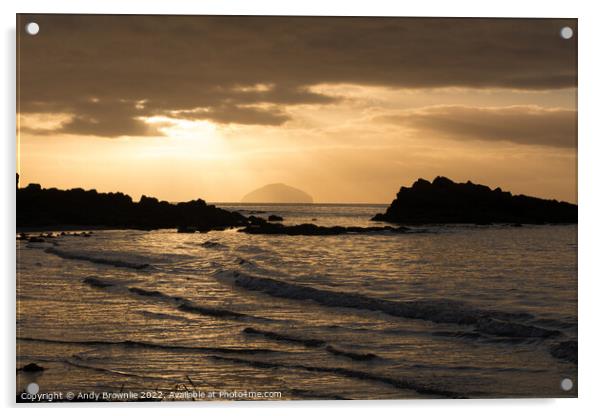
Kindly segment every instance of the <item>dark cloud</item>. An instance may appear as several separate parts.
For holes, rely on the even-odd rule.
[[[507,141],[521,144],[540,145],[569,148],[575,148],[577,141],[577,111],[561,109],[548,109],[532,106],[516,106],[496,108],[486,108],[455,106],[439,106],[404,112],[400,114],[376,117],[375,121],[394,123],[403,125],[417,130],[419,134],[435,134],[440,137],[462,140]]]
[[[542,19],[333,18],[317,17],[116,16],[101,15],[19,15],[18,36],[20,111],[25,112],[71,112],[77,117],[63,128],[66,132],[107,136],[152,134],[138,118],[181,111],[221,123],[280,124],[287,120],[282,105],[335,102],[336,98],[311,92],[308,88],[319,83],[352,83],[406,88],[459,87],[529,89],[554,89],[576,86],[576,39],[564,40],[559,35],[560,28],[568,24],[576,30],[577,20]],[[27,36],[23,26],[30,21],[39,22],[41,30],[37,36]],[[256,85],[264,85],[270,88],[249,88]]]

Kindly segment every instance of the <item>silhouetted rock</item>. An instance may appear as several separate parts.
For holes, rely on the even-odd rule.
[[[269,215],[268,220],[269,221],[282,221],[284,220],[283,217],[276,215]]]
[[[254,225],[262,225],[266,223],[267,222],[264,218],[253,216],[255,215],[252,215],[247,218],[249,224]]]
[[[244,196],[241,202],[250,203],[313,203],[313,198],[305,192],[299,189],[280,183],[269,184],[255,190]]]
[[[68,190],[59,190],[55,188],[43,189],[38,184],[31,184],[26,187],[17,189],[17,228],[32,227],[75,226],[117,228],[150,229],[189,227],[199,231],[246,225],[248,221],[244,216],[207,204],[201,199],[173,204],[150,197],[142,196],[139,202],[133,202],[131,197],[122,193],[99,193],[95,190],[72,189]],[[88,234],[82,234],[85,238]]]
[[[26,365],[20,369],[21,371],[30,373],[37,372],[41,372],[45,370],[44,368],[40,366],[35,363],[31,363]]]
[[[552,346],[550,350],[551,354],[556,358],[564,360],[577,364],[578,362],[578,346],[577,341],[566,341],[558,343]]]
[[[46,241],[44,239],[40,237],[37,237],[33,236],[35,237],[30,237],[28,240],[28,242],[33,243],[42,243]]]
[[[112,283],[106,282],[96,278],[92,277],[88,277],[88,278],[83,279],[82,283],[83,282],[90,285],[90,286],[98,288],[104,288],[114,286]]]
[[[402,233],[409,230],[404,227],[392,227],[388,226],[382,227],[352,227],[334,226],[330,227],[320,226],[313,224],[303,224],[286,226],[278,223],[274,223],[264,222],[265,223],[253,224],[248,226],[238,231],[253,234],[292,235],[337,235],[351,233],[383,232],[384,231]]]
[[[438,176],[432,183],[420,178],[410,188],[402,187],[394,200],[384,214],[377,214],[372,220],[408,224],[445,223],[468,223],[484,225],[495,223],[528,224],[561,223],[577,223],[577,205],[553,200],[548,200],[522,195],[513,195],[498,188],[492,190],[487,186],[475,184],[469,181],[465,183],[456,183],[447,178]]]

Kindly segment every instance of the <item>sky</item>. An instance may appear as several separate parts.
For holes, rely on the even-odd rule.
[[[21,185],[38,182],[44,187],[97,189],[104,192],[121,191],[137,199],[143,194],[174,202],[200,198],[213,202],[238,202],[246,193],[270,183],[285,183],[309,193],[317,203],[390,203],[401,186],[409,186],[418,178],[432,179],[440,174],[460,183],[468,180],[520,194],[577,202],[577,21],[573,19],[483,19],[191,16],[19,15],[17,31],[17,165]],[[26,34],[25,25],[33,20],[41,27],[36,36]],[[569,40],[560,36],[561,28],[571,26],[575,35]]]

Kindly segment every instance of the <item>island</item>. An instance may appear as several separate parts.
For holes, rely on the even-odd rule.
[[[242,198],[241,202],[246,203],[293,203],[308,204],[313,203],[313,198],[304,191],[282,183],[276,183],[272,184],[268,184],[249,193]]]
[[[470,181],[463,183],[457,183],[443,176],[438,176],[431,182],[424,179],[417,179],[410,188],[402,186],[395,199],[384,213],[377,214],[371,220],[403,224],[428,224],[465,223],[478,224],[507,223],[518,225],[523,224],[544,224],[577,223],[578,217],[578,205],[554,200],[549,200],[523,195],[514,195],[499,188],[492,189],[485,185],[475,184]]]

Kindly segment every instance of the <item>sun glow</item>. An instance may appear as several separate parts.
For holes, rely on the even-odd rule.
[[[188,120],[162,116],[155,116],[143,119],[145,123],[153,126],[165,136],[154,138],[152,145],[147,142],[140,149],[139,157],[160,159],[174,157],[183,159],[206,160],[227,160],[232,159],[233,155],[229,148],[228,143],[222,136],[217,126],[209,121],[201,120]]]

